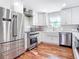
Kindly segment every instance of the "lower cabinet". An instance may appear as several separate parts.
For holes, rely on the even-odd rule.
[[[39,35],[38,39],[38,43],[43,42],[51,44],[54,44],[59,45],[59,34],[56,32],[40,32]]]
[[[17,40],[5,43],[0,44],[0,59],[13,59],[25,52],[25,51],[24,47],[25,49],[24,44],[24,39],[19,39]]]
[[[74,32],[73,31],[72,42],[72,47],[74,58],[75,59],[79,59],[79,55],[77,49],[77,44],[76,46],[77,42],[77,39],[79,39],[78,33]]]

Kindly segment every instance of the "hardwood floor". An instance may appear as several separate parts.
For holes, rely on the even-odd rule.
[[[71,48],[61,47],[56,45],[52,45],[43,43],[41,43],[38,47],[30,51],[26,52],[21,56],[18,58],[16,59],[75,59],[73,58],[72,49]]]

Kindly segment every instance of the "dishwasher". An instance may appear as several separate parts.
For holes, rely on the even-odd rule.
[[[72,33],[68,32],[59,32],[59,45],[61,46],[68,47],[72,47]]]

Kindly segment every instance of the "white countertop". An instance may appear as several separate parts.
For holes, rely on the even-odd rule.
[[[50,32],[54,33],[65,32],[77,32],[75,31],[39,31],[42,32]]]

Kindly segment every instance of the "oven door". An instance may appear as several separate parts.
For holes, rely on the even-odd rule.
[[[37,43],[37,37],[33,37],[35,38],[31,38],[30,41],[30,45],[35,44],[33,43]]]

